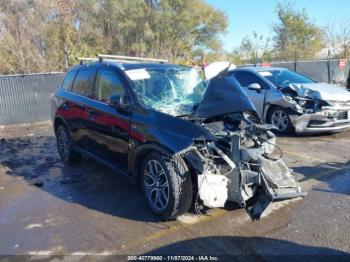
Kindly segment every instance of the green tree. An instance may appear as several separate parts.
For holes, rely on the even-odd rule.
[[[310,21],[305,9],[300,11],[294,10],[292,5],[290,3],[282,4],[277,4],[276,12],[278,16],[279,22],[275,24],[273,28],[275,35],[274,39],[276,51],[280,59],[290,60],[294,58],[296,51],[299,59],[311,59],[315,58],[315,54],[322,49],[323,45],[324,33],[321,28],[320,28]]]
[[[252,63],[270,61],[272,60],[273,53],[272,51],[270,38],[266,38],[262,35],[259,35],[257,32],[253,31],[251,36],[246,36],[241,42],[240,46],[232,51],[231,57],[238,63]]]
[[[171,60],[182,59],[190,59],[200,48],[206,52],[217,50],[220,43],[217,37],[218,34],[225,31],[227,27],[227,18],[224,13],[215,9],[203,1],[199,0],[189,0],[185,1],[179,0],[164,0],[159,2],[159,7],[155,10],[151,27],[154,33],[155,55],[170,58]]]
[[[124,0],[14,0],[12,1],[0,1],[0,63],[0,73],[22,73],[65,70],[69,66],[77,62],[75,58],[83,56],[93,56],[97,53],[104,53],[137,56],[149,56],[166,58],[174,62],[190,60],[201,50],[205,53],[214,53],[221,50],[221,44],[216,35],[225,31],[227,26],[227,20],[226,15],[209,5],[203,0],[136,0],[130,1]]]
[[[45,61],[43,57],[45,50],[45,40],[41,33],[43,30],[43,25],[41,21],[42,14],[36,1],[13,0],[15,1],[0,1],[0,72],[8,74],[17,73],[26,73],[46,70]]]

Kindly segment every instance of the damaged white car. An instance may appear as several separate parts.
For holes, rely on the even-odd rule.
[[[265,122],[275,125],[280,133],[288,133],[292,132],[301,133],[310,133],[337,132],[342,131],[350,127],[350,92],[340,87],[324,83],[319,83],[307,77],[283,68],[261,67],[248,67],[231,70],[229,75],[233,75],[244,88],[250,98],[256,107],[257,111]]]

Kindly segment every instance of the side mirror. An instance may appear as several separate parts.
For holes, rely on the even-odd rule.
[[[253,83],[249,85],[248,88],[248,89],[253,90],[254,90],[258,91],[262,89],[260,85],[261,84],[255,83]]]
[[[118,111],[124,112],[125,113],[129,111],[129,101],[128,97],[123,95],[124,96],[118,95],[112,95],[107,102],[109,106],[113,107],[114,108]]]

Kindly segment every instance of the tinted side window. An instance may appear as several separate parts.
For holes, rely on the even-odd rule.
[[[73,82],[75,78],[77,72],[75,71],[70,71],[70,72],[66,74],[65,78],[62,83],[61,85],[61,89],[62,88],[66,90],[71,90]]]
[[[121,95],[121,96],[125,94],[125,90],[118,75],[114,72],[109,70],[99,70],[97,75],[95,88],[95,92],[94,97],[99,100],[102,101],[107,101],[111,96],[116,95]]]
[[[86,69],[78,71],[78,72],[73,85],[73,91],[78,94],[79,94],[86,96],[91,96],[94,85],[95,80],[96,70],[92,69]]]
[[[243,87],[247,87],[251,84],[256,83],[260,84],[261,87],[265,89],[268,89],[268,87],[266,83],[257,76],[252,73],[248,72],[241,71],[239,72],[233,72],[234,76],[240,84]]]

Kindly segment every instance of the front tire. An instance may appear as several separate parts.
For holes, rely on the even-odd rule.
[[[294,127],[291,122],[290,120],[289,113],[285,108],[279,107],[274,107],[269,113],[268,118],[268,122],[271,124],[275,125],[277,128],[276,132],[280,134],[288,134],[294,132]]]
[[[153,152],[148,155],[142,165],[141,173],[142,179],[142,185],[144,193],[148,206],[153,213],[161,218],[161,219],[166,220],[174,219],[178,216],[188,211],[192,202],[192,193],[193,191],[191,177],[189,172],[184,162],[180,159],[175,159],[156,152]]]
[[[73,143],[69,132],[66,126],[62,125],[61,125],[57,128],[56,133],[57,143],[57,147],[61,160],[65,163],[63,164],[71,165],[79,161],[80,159],[80,155],[74,151],[73,147]]]

